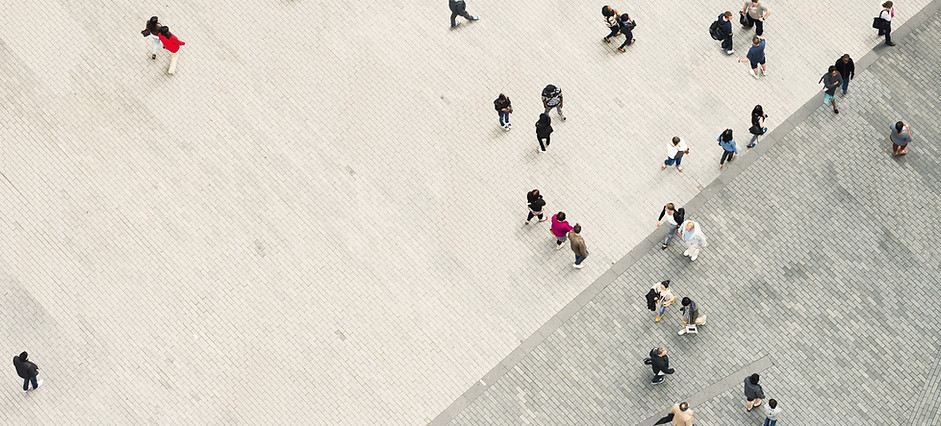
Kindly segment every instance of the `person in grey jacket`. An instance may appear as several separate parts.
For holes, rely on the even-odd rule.
[[[42,379],[37,380],[38,372],[39,368],[36,364],[27,360],[28,356],[27,352],[23,351],[19,356],[14,357],[13,362],[18,375],[24,379],[23,392],[28,392],[30,383],[32,384],[34,390],[42,385]]]
[[[818,83],[823,82],[824,86],[824,104],[831,104],[833,108],[834,113],[839,114],[839,111],[835,101],[835,92],[843,83],[843,78],[835,66],[830,66],[827,73],[823,75]]]
[[[681,226],[677,235],[682,236],[683,241],[687,244],[688,248],[683,254],[685,256],[689,256],[691,261],[695,261],[697,259],[701,249],[708,246],[707,239],[699,224],[691,220],[686,220]]]
[[[744,383],[744,391],[746,398],[746,411],[751,411],[752,408],[761,405],[761,400],[765,397],[761,385],[759,385],[759,374],[755,373],[745,378]]]

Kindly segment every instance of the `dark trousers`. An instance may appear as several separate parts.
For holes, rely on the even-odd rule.
[[[539,137],[537,134],[537,140],[539,141],[540,147],[542,151],[546,151],[546,148],[549,146],[550,142],[550,136],[548,135],[544,137]],[[545,139],[545,144],[543,144],[543,139]]]
[[[542,220],[544,215],[542,212],[538,213],[535,213],[530,210],[530,211],[526,220],[528,221],[532,220],[534,216],[538,216],[539,219]]]
[[[720,165],[724,164],[725,160],[731,161],[733,157],[734,153],[734,151],[725,151],[724,149],[722,156],[720,160]]]
[[[36,377],[35,377],[24,379],[23,391],[24,390],[25,391],[29,390],[29,386],[31,382],[32,385],[34,390],[35,389],[39,386],[38,385]]]
[[[455,12],[452,12],[450,19],[451,27],[454,27],[456,24],[455,20],[457,16],[462,16],[468,20],[469,21],[475,18],[471,15],[465,10],[464,12],[460,14]]]
[[[632,31],[628,30],[625,32],[621,32],[625,35],[625,39],[623,43],[619,47],[619,48],[623,48],[628,45],[631,44],[632,39],[633,41]]]
[[[729,35],[722,40],[722,44],[721,46],[724,50],[729,51],[727,50],[732,50],[732,37],[733,36]]]
[[[610,27],[609,26],[610,32],[610,33],[603,39],[608,40],[612,37],[617,35],[620,30],[620,26],[615,25]]]
[[[884,28],[879,29],[879,31],[878,35],[885,35],[885,42],[887,43],[891,43],[891,21],[886,21]]]
[[[756,31],[756,35],[761,36],[763,33],[763,21],[751,18],[746,12],[745,16],[749,24],[747,28],[754,26]]]

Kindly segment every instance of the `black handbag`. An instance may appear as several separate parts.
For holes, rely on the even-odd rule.
[[[752,24],[747,16],[744,12],[740,12],[740,23],[742,26],[750,28],[750,27],[754,25]]]
[[[887,21],[883,19],[880,17],[874,17],[873,19],[872,28],[876,29],[880,29],[880,30],[884,28]]]

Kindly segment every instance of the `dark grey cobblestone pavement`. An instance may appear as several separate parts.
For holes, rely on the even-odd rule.
[[[762,372],[765,394],[780,401],[784,411],[780,425],[941,425],[939,364],[941,275],[938,247],[941,236],[941,173],[938,163],[941,134],[941,16],[935,15],[852,81],[849,95],[838,97],[841,115],[822,105],[785,135],[725,187],[687,216],[701,223],[711,242],[694,264],[682,256],[683,247],[675,243],[667,250],[651,249],[455,418],[453,424],[638,424],[766,355],[774,364]],[[679,313],[671,309],[661,323],[654,322],[642,299],[652,281],[671,278],[675,294],[696,299],[709,320],[699,335],[677,336]],[[745,413],[740,379],[736,385],[693,407],[699,425],[759,425],[764,417],[759,412]],[[665,345],[678,372],[656,387],[649,385],[650,370],[640,362],[651,347]],[[887,138],[889,125],[900,119],[912,123],[914,139],[907,156],[892,159]],[[819,75],[810,75],[808,84],[815,83]]]

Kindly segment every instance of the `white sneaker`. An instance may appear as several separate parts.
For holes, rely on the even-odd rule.
[[[38,379],[36,388],[41,387],[43,383],[43,379]]]
[[[512,123],[507,123],[507,127],[510,128],[512,128]]]
[[[573,264],[573,266],[575,269],[579,269],[583,268],[583,265],[579,264]]]
[[[698,255],[694,255],[696,256],[691,256],[690,259],[691,261],[695,261],[698,257]]]
[[[686,329],[684,326],[684,328],[678,331],[677,334],[680,335],[684,335],[686,333]]]
[[[561,250],[562,246],[562,244],[557,244],[556,248],[557,252],[559,250]]]
[[[763,76],[767,76],[768,74],[769,73],[765,70],[763,69],[762,68],[761,73]]]
[[[688,249],[684,251],[683,254],[685,256],[689,256],[689,251]]]
[[[566,117],[564,115],[560,115],[560,117],[562,121],[566,121]]]
[[[725,52],[729,55],[732,55],[734,52],[734,50],[728,50]]]
[[[541,153],[545,153],[548,152],[544,149],[540,149],[539,152]]]
[[[759,79],[759,75],[753,70],[749,70],[749,74],[755,78],[755,79]]]

